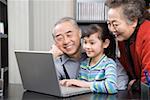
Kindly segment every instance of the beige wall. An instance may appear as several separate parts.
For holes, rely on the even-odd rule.
[[[73,17],[74,15],[74,0],[8,0],[8,16],[9,44],[9,83],[21,83],[21,82],[20,76],[14,53],[14,50],[18,49],[27,50],[49,50],[49,47],[52,45],[53,41],[51,34],[52,30],[52,27],[56,21],[60,18],[65,16],[69,16]]]

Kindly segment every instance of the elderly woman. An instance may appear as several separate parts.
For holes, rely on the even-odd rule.
[[[129,80],[128,89],[137,90],[139,90],[140,84],[141,81],[145,83],[146,83],[146,79],[144,73],[145,69],[146,70],[150,73],[150,21],[146,19],[144,15],[146,15],[145,4],[144,0],[107,0],[106,3],[109,9],[108,12],[108,22],[107,20],[109,30],[116,36],[116,40],[120,41],[119,42],[120,57],[119,59],[122,64],[126,70],[129,76]]]

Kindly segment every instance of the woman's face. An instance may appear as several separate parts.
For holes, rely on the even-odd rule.
[[[124,17],[122,8],[120,7],[116,7],[118,8],[110,8],[108,11],[108,20],[107,22],[109,30],[115,35],[117,40],[119,41],[123,41],[129,39],[131,35],[132,35],[134,31],[136,26],[136,22],[130,22],[129,24],[129,20],[128,22],[127,18]]]

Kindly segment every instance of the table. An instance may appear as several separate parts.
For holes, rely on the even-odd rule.
[[[124,91],[120,91],[116,94],[111,95],[103,94],[98,94],[90,93],[76,96],[65,98],[61,98],[49,95],[33,92],[29,91],[25,91],[22,86],[21,84],[9,84],[8,88],[5,92],[3,97],[0,98],[0,100],[126,100],[133,99],[140,100],[140,93],[136,92],[132,93],[133,92]]]

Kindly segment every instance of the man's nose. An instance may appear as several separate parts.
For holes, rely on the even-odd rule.
[[[64,36],[64,44],[68,44],[70,42],[70,38],[66,36]]]

